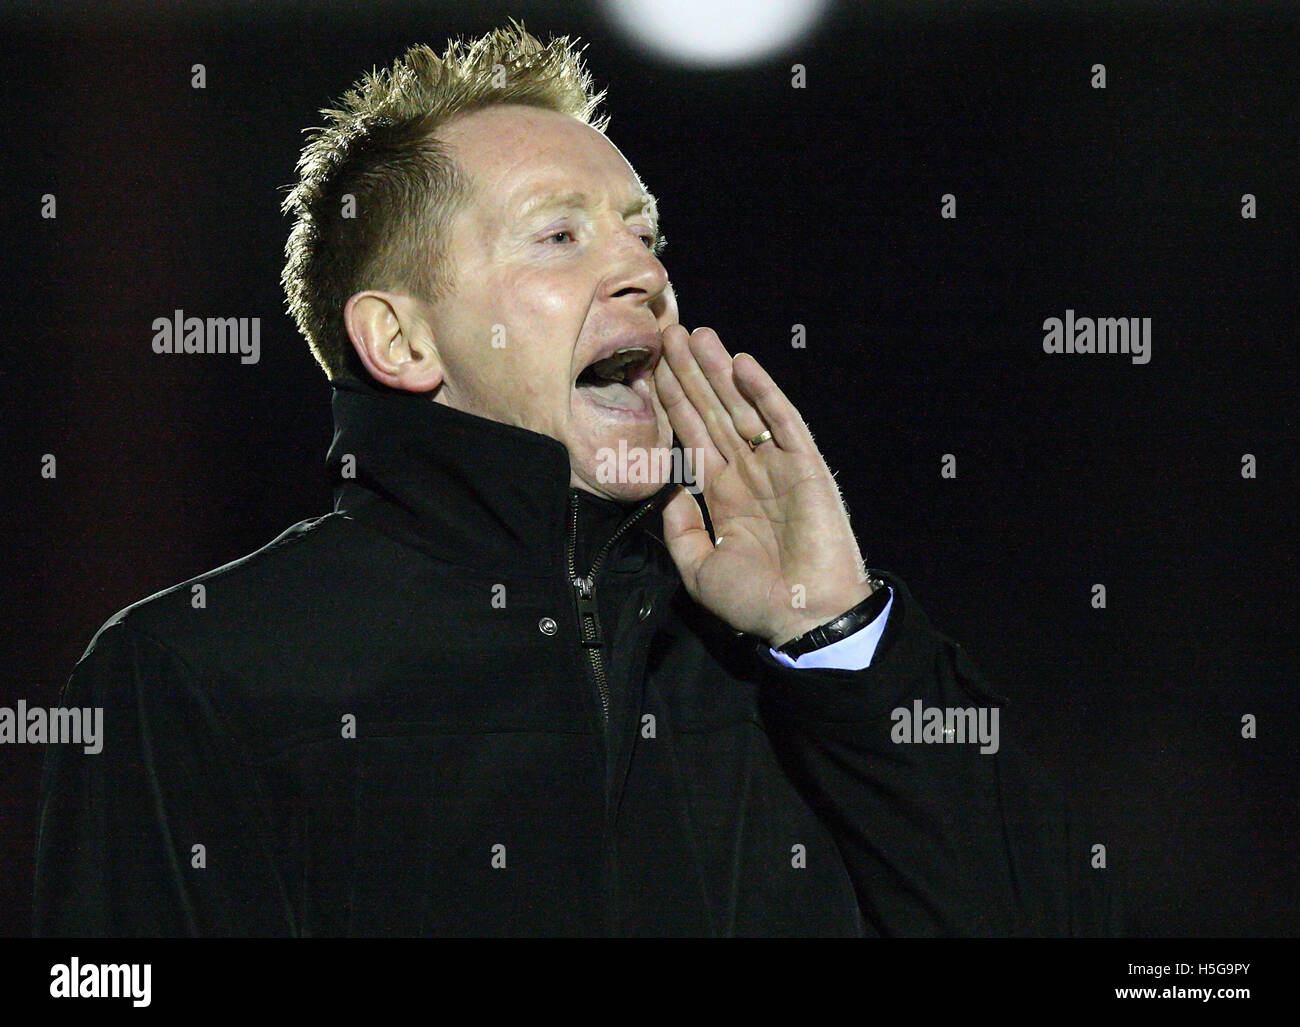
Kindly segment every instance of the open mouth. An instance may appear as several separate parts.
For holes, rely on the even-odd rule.
[[[589,365],[579,376],[575,384],[590,399],[600,405],[614,409],[641,412],[649,409],[649,381],[654,355],[650,350],[642,347],[627,347]]]

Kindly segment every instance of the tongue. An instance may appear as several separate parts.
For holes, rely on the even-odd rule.
[[[638,411],[644,409],[643,399],[627,385],[617,382],[609,382],[601,384],[584,384],[579,387],[599,404],[623,410]]]

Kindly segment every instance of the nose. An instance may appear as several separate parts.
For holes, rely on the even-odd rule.
[[[616,247],[617,255],[614,259],[614,269],[605,282],[604,290],[606,297],[656,309],[669,287],[668,274],[663,264],[647,246],[642,236],[644,229],[628,228],[621,236]]]

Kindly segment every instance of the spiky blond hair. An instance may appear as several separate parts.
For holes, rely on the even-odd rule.
[[[441,57],[425,44],[412,47],[389,68],[366,73],[340,100],[338,108],[322,110],[326,125],[311,130],[297,166],[298,176],[281,208],[295,218],[285,249],[287,260],[281,277],[291,314],[329,379],[366,376],[346,334],[342,313],[349,296],[365,289],[406,290],[430,302],[445,294],[455,280],[446,252],[448,227],[469,194],[469,181],[435,133],[455,118],[498,104],[522,104],[566,113],[604,134],[609,116],[596,116],[605,91],[595,92],[576,45],[564,36],[543,45],[512,18],[510,24],[471,41],[451,40]]]

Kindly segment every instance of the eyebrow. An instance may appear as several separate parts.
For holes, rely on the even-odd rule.
[[[591,209],[591,196],[581,191],[569,191],[562,193],[545,193],[532,197],[521,205],[515,215],[515,220],[520,221],[540,211],[556,209]],[[625,205],[621,215],[625,217],[644,212],[648,217],[655,235],[653,251],[657,254],[662,251],[665,241],[659,230],[658,208],[657,199],[646,189],[634,200]]]

